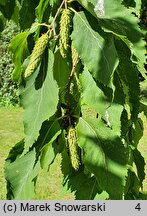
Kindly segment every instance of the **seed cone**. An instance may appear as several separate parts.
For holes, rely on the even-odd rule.
[[[68,130],[68,143],[70,156],[72,167],[77,171],[79,169],[80,163],[78,152],[78,151],[77,147],[78,148],[76,136],[75,127],[74,129],[71,125]]]
[[[37,40],[37,41],[33,49],[30,59],[30,61],[25,71],[24,76],[26,78],[30,76],[34,71],[37,67],[40,62],[42,55],[43,54],[46,47],[50,38],[50,34],[48,32],[44,34]]]
[[[59,40],[60,52],[63,58],[66,58],[69,47],[69,45],[70,37],[69,39],[70,33],[72,22],[72,15],[70,10],[68,9],[64,9],[61,16],[60,21],[60,36]]]

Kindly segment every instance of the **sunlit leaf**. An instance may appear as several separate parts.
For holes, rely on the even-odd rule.
[[[24,131],[26,135],[25,144],[25,148],[26,152],[33,144],[35,140],[36,141],[39,135],[39,131],[43,122],[51,117],[55,112],[57,108],[58,100],[58,89],[56,81],[53,78],[53,69],[54,57],[51,51],[49,51],[47,55],[43,60],[46,64],[42,67],[39,66],[35,73],[30,77],[26,84],[26,87],[21,89],[21,94],[22,104],[25,110],[24,115]],[[34,115],[31,114],[34,113]]]
[[[12,39],[9,47],[11,52],[12,52],[12,55],[15,68],[14,69],[12,75],[13,80],[17,82],[20,82],[22,70],[21,71],[21,67],[25,58],[29,55],[29,52],[27,44],[27,38],[29,34],[29,32],[23,32],[19,34]]]
[[[35,162],[35,154],[36,156],[34,149],[27,154],[20,158],[17,158],[14,162],[10,162],[9,160],[6,161],[5,166],[5,175],[7,182],[7,187],[8,191],[7,198],[10,199],[18,199],[16,200],[23,199],[29,199],[33,198],[34,194],[34,180],[39,171],[39,167],[37,164],[34,168]]]
[[[99,29],[98,24],[98,20],[93,17],[91,17],[89,13],[88,13],[78,12],[80,13],[76,13],[74,17],[73,30],[71,37],[73,42],[73,44],[77,50],[81,59],[83,63],[89,70],[93,75],[95,79],[101,82],[106,85],[109,84],[111,77],[116,66],[117,61],[117,57],[116,52],[113,41],[113,40],[110,35],[110,37],[105,38],[105,34]]]
[[[127,169],[126,166],[126,162],[125,149],[119,137],[111,129],[106,127],[103,122],[96,120],[88,118],[84,119],[85,118],[80,118],[77,128],[78,143],[83,152],[83,162],[88,168],[95,176],[101,188],[109,194],[112,199],[122,199],[123,192],[123,188],[125,184],[125,177]]]

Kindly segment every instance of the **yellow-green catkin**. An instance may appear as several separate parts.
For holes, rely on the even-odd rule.
[[[78,170],[80,165],[80,161],[78,153],[78,147],[77,143],[76,134],[75,127],[74,129],[71,125],[68,130],[68,144],[70,156],[72,166],[76,171]]]
[[[73,45],[72,43],[71,47],[72,59],[72,64],[76,66],[78,64],[79,60],[79,56],[77,52],[77,51]]]
[[[72,64],[74,68],[74,72],[73,75],[77,88],[78,91],[76,92],[79,93],[80,91],[80,82],[78,78],[78,71],[80,67],[80,59],[78,54],[77,51],[73,45],[72,43],[71,48],[72,60]]]
[[[30,75],[34,72],[38,65],[41,59],[42,55],[43,54],[46,47],[50,38],[50,35],[48,31],[47,33],[43,34],[37,41],[33,49],[30,59],[30,61],[24,73],[24,77],[26,78],[30,76],[32,76]]]
[[[63,58],[66,58],[67,56],[68,51],[70,46],[69,47],[70,38],[70,34],[72,23],[72,16],[71,12],[68,8],[64,8],[66,9],[63,9],[60,20],[60,33],[59,42],[60,52]]]

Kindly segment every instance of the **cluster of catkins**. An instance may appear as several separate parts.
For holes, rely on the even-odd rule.
[[[70,36],[72,24],[72,14],[70,10],[68,9],[64,9],[62,12],[62,14],[60,20],[60,33],[59,44],[60,52],[63,58],[66,58],[69,52],[70,48]],[[80,163],[80,159],[78,153],[78,147],[76,135],[76,129],[71,125],[70,125],[67,130],[67,142],[69,150],[70,157],[72,166],[76,171],[79,169]],[[71,45],[72,63],[72,64],[75,69],[77,64],[78,64],[79,58],[78,54],[76,50],[73,45]],[[75,76],[75,73],[74,74]]]
[[[62,13],[60,19],[60,24],[59,43],[59,47],[62,58],[66,58],[69,53],[69,52],[71,48],[72,64],[74,68],[79,61],[79,57],[77,52],[73,45],[72,44],[70,49],[70,36],[72,25],[72,20],[73,16],[71,12],[68,8],[62,9]],[[46,33],[42,34],[35,44],[32,53],[30,57],[29,63],[24,73],[24,78],[26,78],[30,77],[38,66],[41,61],[42,57],[43,54],[52,36],[52,32],[51,27]],[[76,134],[76,129],[71,125],[70,125],[67,130],[67,145],[68,145],[71,162],[72,167],[76,170],[78,170],[80,165],[80,161],[78,153],[78,148]]]

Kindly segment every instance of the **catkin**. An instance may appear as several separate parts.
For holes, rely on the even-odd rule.
[[[71,47],[72,59],[72,64],[76,66],[78,64],[79,60],[79,56],[77,52],[77,51],[73,45],[72,43]]]
[[[66,58],[67,56],[68,50],[70,46],[69,45],[70,37],[69,39],[70,33],[72,22],[72,15],[70,10],[68,9],[64,9],[62,12],[60,20],[60,33],[59,42],[60,52],[63,58]]]
[[[77,150],[78,147],[77,142],[75,129],[71,126],[70,126],[68,130],[68,144],[70,156],[72,167],[77,171],[79,169],[80,163],[78,152],[78,148]]]
[[[37,67],[40,62],[42,55],[43,54],[46,47],[50,38],[50,34],[48,32],[44,34],[37,40],[37,41],[33,49],[30,59],[30,61],[24,73],[24,77],[26,78],[30,76],[34,71]]]

